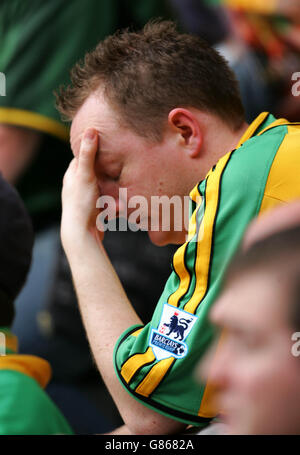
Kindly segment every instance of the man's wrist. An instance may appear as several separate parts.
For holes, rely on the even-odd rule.
[[[88,231],[80,228],[76,228],[76,233],[74,230],[67,234],[62,234],[62,244],[69,261],[76,260],[81,260],[89,254],[91,254],[97,249],[101,246],[97,241],[95,237]]]

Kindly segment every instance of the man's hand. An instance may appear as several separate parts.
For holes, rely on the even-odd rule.
[[[125,426],[116,430],[116,434],[156,434],[173,433],[181,431],[185,425],[163,416],[149,409],[134,399],[121,385],[114,371],[113,358],[114,347],[119,337],[125,330],[134,325],[142,326],[142,322],[129,302],[117,275],[103,247],[99,237],[100,232],[96,228],[96,220],[97,214],[96,203],[99,193],[96,176],[94,170],[94,165],[98,144],[97,133],[89,138],[91,132],[96,132],[90,129],[85,132],[80,149],[79,156],[73,159],[65,175],[62,196],[63,210],[61,230],[62,242],[69,261],[76,290],[80,311],[92,351],[100,373],[123,418]]]
[[[98,212],[96,205],[97,198],[99,197],[99,191],[94,170],[94,165],[98,144],[98,137],[97,132],[93,129],[89,129],[85,131],[80,148],[79,155],[72,160],[65,174],[63,182],[62,199],[62,210],[61,235],[62,243],[68,257],[78,250],[80,255],[80,247],[86,241],[100,242],[101,234],[96,227],[96,219]]]

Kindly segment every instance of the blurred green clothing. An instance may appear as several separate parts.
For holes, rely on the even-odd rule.
[[[51,375],[51,369],[49,363],[45,360],[35,356],[27,355],[20,355],[15,352],[16,348],[17,340],[7,328],[0,328],[1,335],[4,335],[6,340],[5,355],[0,355],[0,435],[42,435],[65,434],[73,434],[72,429],[62,414],[43,389],[47,384]],[[1,345],[1,354],[3,349]]]
[[[68,143],[69,137],[68,127],[61,121],[59,114],[55,108],[55,101],[53,93],[61,84],[69,84],[69,71],[78,60],[83,58],[86,52],[94,48],[98,42],[118,29],[129,26],[140,28],[153,17],[170,17],[164,1],[160,0],[81,0],[53,0],[49,1],[39,0],[0,0],[0,72],[4,73],[6,80],[6,96],[0,96],[0,122],[30,128],[45,134],[39,152],[28,170],[17,185],[37,228],[59,220],[60,214],[60,196],[63,175],[72,156]]]
[[[2,0],[0,4],[0,41],[1,45],[0,60],[0,70],[6,75],[6,96],[0,98],[0,121],[32,127],[40,131],[49,133],[66,140],[68,136],[67,128],[62,124],[54,105],[53,91],[61,84],[68,83],[70,68],[100,41],[117,29],[130,25],[140,28],[151,18],[166,15],[164,4],[161,0],[100,0],[89,0],[84,2],[80,0],[53,0],[46,2],[42,0]],[[8,112],[3,112],[4,108],[15,109],[22,112]]]

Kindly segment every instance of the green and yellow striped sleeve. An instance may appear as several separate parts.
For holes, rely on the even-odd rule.
[[[265,209],[266,201],[272,193],[275,200],[278,186],[274,180],[281,182],[280,168],[285,172],[285,185],[294,187],[293,191],[285,188],[286,199],[290,200],[292,194],[299,194],[299,180],[300,162],[296,150],[300,143],[299,127],[291,125],[285,120],[277,120],[267,113],[262,113],[250,126],[235,149],[220,159],[207,175],[191,193],[191,202],[195,209],[190,220],[188,240],[178,249],[173,258],[172,271],[150,323],[143,327],[133,327],[121,336],[115,348],[115,370],[122,384],[131,395],[146,405],[167,416],[188,424],[199,425],[206,425],[209,420],[217,415],[218,411],[213,405],[214,386],[209,381],[205,384],[197,384],[194,379],[194,367],[217,335],[208,317],[211,306],[218,296],[226,269],[235,253],[239,247],[248,224]],[[283,166],[281,156],[291,156]],[[197,198],[199,203],[195,205]]]

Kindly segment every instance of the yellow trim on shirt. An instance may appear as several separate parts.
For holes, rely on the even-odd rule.
[[[121,375],[126,382],[127,383],[129,383],[132,378],[135,374],[137,370],[146,364],[154,361],[155,360],[155,356],[153,352],[151,347],[149,347],[145,353],[137,354],[134,355],[127,360],[123,365],[121,369]]]
[[[288,120],[285,119],[285,118],[282,118],[278,119],[271,124],[269,125],[260,132],[257,136],[259,136],[266,132],[267,131],[277,126],[284,125],[285,125],[289,124]]]
[[[273,14],[276,12],[278,4],[278,0],[225,0],[225,4],[230,8],[239,9],[245,10],[245,11],[250,13],[265,14]]]
[[[249,126],[243,135],[240,139],[236,147],[237,148],[238,148],[245,142],[252,137],[255,132],[259,127],[266,119],[269,114],[268,112],[262,112]]]
[[[69,131],[68,127],[55,120],[49,118],[43,115],[37,113],[19,109],[11,108],[6,108],[0,107],[0,123],[10,124],[16,126],[30,128],[56,137],[64,141],[69,141]]]
[[[137,337],[141,332],[143,330],[143,326],[142,328],[138,329],[129,335],[132,336]]]
[[[152,367],[152,368],[135,390],[136,393],[145,397],[149,397],[153,391],[157,388],[160,383],[165,376],[172,364],[173,364],[175,360],[174,356],[160,361]]]
[[[29,355],[15,354],[11,354],[9,355],[0,357],[0,370],[8,370],[17,371],[27,375],[35,379],[39,383],[42,388],[45,388],[49,381],[51,377],[51,368],[49,363],[45,360],[36,356]]]
[[[287,124],[287,128],[288,132],[277,152],[269,173],[259,214],[261,214],[283,203],[289,202],[300,198],[300,174],[296,172],[291,172],[291,170],[300,169],[300,152],[299,148],[300,140],[300,125]]]
[[[204,214],[199,230],[197,241],[197,248],[195,268],[196,280],[196,285],[192,296],[183,309],[190,313],[195,313],[197,307],[203,298],[207,290],[209,274],[213,235],[214,223],[217,215],[219,199],[219,190],[221,178],[223,172],[231,155],[232,151],[220,159],[214,171],[208,176],[205,193],[206,207]]]
[[[177,307],[178,303],[181,298],[188,290],[190,283],[190,275],[186,268],[184,259],[187,247],[188,247],[189,241],[193,238],[196,233],[197,226],[197,222],[196,217],[201,204],[199,204],[197,208],[193,213],[189,224],[188,241],[178,248],[173,257],[174,270],[179,278],[180,282],[179,286],[175,292],[169,297],[168,302],[171,305]],[[194,202],[202,200],[201,196],[198,189],[198,185],[190,192],[190,197]]]

